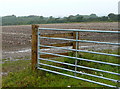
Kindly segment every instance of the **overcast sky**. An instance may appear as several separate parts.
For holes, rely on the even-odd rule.
[[[94,13],[98,15],[99,16],[108,15],[110,13],[116,13],[117,15],[118,11],[118,1],[120,0],[0,0],[0,16],[12,15],[13,14],[17,16],[26,16],[30,15],[49,16],[61,17],[70,15],[74,15],[78,14],[83,15],[88,15],[92,13]]]

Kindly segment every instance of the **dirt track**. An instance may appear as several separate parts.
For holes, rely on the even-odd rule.
[[[2,41],[3,58],[18,58],[28,56],[30,56],[31,48],[31,25],[22,25],[20,26],[3,26],[2,29],[3,29],[2,36],[3,41]],[[117,30],[118,28],[118,23],[116,22],[111,23],[113,22],[109,23],[78,23],[62,24],[41,24],[40,27],[43,28],[57,28],[74,29],[84,29],[101,30]],[[80,35],[81,39],[90,40],[102,41],[117,42],[118,40],[118,35],[116,34],[112,35],[114,34],[106,34],[102,33],[104,34],[94,33],[89,33],[85,32],[87,33],[80,33]],[[54,31],[49,32],[47,31],[43,31],[41,32],[42,34],[47,33],[54,33]],[[42,43],[46,43],[47,44],[48,42],[44,40],[42,40]],[[89,44],[85,44],[83,45],[82,43],[82,46],[86,45],[90,45]],[[62,41],[58,41],[56,42],[60,42]]]

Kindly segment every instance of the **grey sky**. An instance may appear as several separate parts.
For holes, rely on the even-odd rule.
[[[12,15],[13,14],[19,16],[37,15],[48,16],[53,16],[57,17],[72,15],[80,14],[83,15],[87,15],[93,13],[94,13],[100,16],[107,15],[110,13],[116,13],[117,15],[118,11],[118,1],[120,0],[0,0],[0,16]]]

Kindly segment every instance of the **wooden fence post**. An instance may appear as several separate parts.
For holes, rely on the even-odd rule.
[[[31,55],[32,61],[32,69],[35,70],[36,69],[37,59],[37,54],[38,56],[37,52],[37,48],[38,44],[37,46],[38,33],[37,35],[38,31],[38,27],[40,26],[36,25],[32,25],[32,51]]]

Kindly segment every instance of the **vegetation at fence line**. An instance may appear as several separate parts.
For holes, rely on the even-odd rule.
[[[119,64],[119,58],[115,57],[102,55],[94,54],[80,52],[78,56],[80,58],[88,59],[93,60],[105,62]],[[114,72],[119,73],[120,69],[120,67],[109,65],[98,63],[90,62],[81,60],[77,60],[77,65],[84,66],[92,68],[94,68],[102,70]],[[79,71],[83,73],[86,73],[95,75],[109,78],[118,80],[119,76],[118,78],[118,75],[115,75],[107,73],[100,72],[92,70],[90,70],[82,68],[77,67],[77,71]],[[100,82],[116,86],[117,83],[115,83],[111,81],[106,80],[99,78],[92,77],[87,75],[81,74],[77,74],[77,76],[87,79],[90,79],[91,80]],[[54,63],[46,61],[40,61],[43,63],[55,66],[57,66],[68,69],[73,70],[76,68],[73,66],[66,65],[64,64]],[[54,59],[54,60],[68,63],[73,64],[75,64],[75,59],[69,58],[65,58],[61,57],[57,59]],[[60,72],[72,75],[73,75],[75,74],[68,71],[62,70],[60,69],[47,67],[43,65],[40,65],[44,68],[49,69],[51,70]],[[101,52],[114,54],[118,54],[118,51],[116,50],[112,51],[114,50],[102,50]],[[69,56],[73,57],[75,54],[70,52],[69,55]]]
[[[8,71],[11,70],[13,71],[11,72],[9,72],[7,76],[3,76],[2,82],[2,86],[5,87],[69,87],[67,86],[74,87],[87,87],[85,86],[90,87],[95,87],[93,86],[101,87],[100,85],[94,84],[87,82],[86,82],[79,80],[67,77],[60,75],[54,74],[47,72],[42,71],[40,70],[36,71],[32,71],[31,68],[32,67],[28,64],[30,64],[30,60],[26,60],[24,63],[24,60],[18,60],[20,61],[8,62],[4,64],[3,63],[3,68],[7,68],[6,69],[8,68]],[[23,65],[24,68],[22,68]],[[14,69],[15,72],[13,72]],[[17,69],[19,68],[20,70]],[[21,65],[22,63],[22,66]]]
[[[3,85],[2,83],[3,87],[69,87],[67,86],[74,87],[103,87],[103,86],[87,82],[80,80],[79,80],[72,78],[60,75],[47,72],[39,70],[33,71],[32,72],[30,64],[32,62],[29,60],[19,60],[17,61],[12,61],[14,62],[8,61],[3,64],[3,72],[5,72],[10,71],[7,76],[3,76],[3,81],[2,79]],[[78,57],[89,58],[92,60],[97,60],[108,61],[112,63],[118,63],[118,59],[114,57],[96,55],[91,54],[87,53],[80,53],[80,56]],[[82,61],[78,61],[78,65],[81,64],[79,65],[91,66],[89,67],[99,68],[105,70],[113,71],[114,72],[118,72],[118,68],[113,66],[109,66],[98,64],[97,66],[95,63]],[[79,71],[86,72],[97,75],[111,78],[116,79],[118,79],[118,76],[113,75],[99,72],[94,71],[90,71],[83,69],[77,70]],[[113,82],[105,80],[92,77],[84,75],[78,74],[76,75],[83,78],[91,79],[92,80],[101,82],[109,84],[116,85]],[[73,61],[69,61],[72,59],[64,58],[58,57],[60,58],[50,59],[53,60],[64,62],[68,62],[72,64],[74,64],[74,62]],[[71,69],[69,68],[72,68],[64,65],[58,65],[60,64],[44,61],[40,61],[43,63],[49,64],[51,65],[63,67]],[[73,75],[74,73],[69,72],[57,69],[54,70],[69,74]],[[107,50],[105,50],[101,52],[106,52],[117,54],[117,51]],[[53,70],[55,69],[53,68],[49,68],[44,66],[42,67],[47,68]],[[69,53],[70,56],[72,56],[75,54]],[[109,61],[108,59],[109,57]]]
[[[120,19],[119,18],[120,15],[114,14],[115,13],[111,13],[109,14],[107,15],[109,16],[97,16],[96,14],[86,15],[78,15],[80,14],[75,15],[71,15],[67,17],[57,17],[49,16],[51,17],[36,16],[35,15],[16,17],[15,15],[5,16],[2,17],[2,25],[20,25],[35,24],[40,24],[55,23],[67,23],[82,22],[116,22]]]

